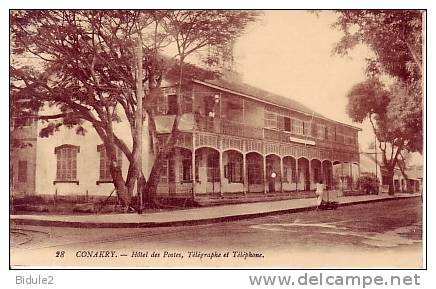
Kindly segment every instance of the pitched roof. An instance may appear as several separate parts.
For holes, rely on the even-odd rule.
[[[232,90],[232,91],[247,95],[257,99],[263,102],[266,102],[284,107],[292,110],[296,110],[304,113],[320,117],[325,117],[302,104],[290,98],[275,94],[267,91],[247,84],[242,82],[235,82],[222,79],[214,79],[212,80],[204,80],[200,82],[202,82],[214,85],[224,89]]]
[[[307,115],[316,117],[324,119],[344,125],[350,127],[354,129],[361,130],[360,128],[350,125],[339,122],[328,118],[293,99],[269,92],[265,90],[249,85],[245,83],[241,82],[230,81],[222,79],[204,80],[198,80],[194,79],[193,81],[200,84],[207,85],[220,89],[224,90],[228,90],[234,93],[238,93],[246,97],[250,97],[256,100],[278,106],[288,109],[300,112]]]

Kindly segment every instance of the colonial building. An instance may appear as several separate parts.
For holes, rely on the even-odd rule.
[[[412,165],[406,164],[405,174],[402,173],[399,167],[395,167],[393,178],[394,190],[395,192],[422,193],[422,184],[423,178],[422,165]],[[376,161],[374,153],[370,152],[361,152],[360,161],[361,173],[371,173],[375,175],[379,180],[380,187],[378,192],[387,193],[389,190],[389,179],[386,175],[386,170],[383,166],[381,152],[378,152]]]
[[[169,85],[163,88],[157,107],[159,114],[156,121],[159,137],[166,138],[177,114],[182,113],[179,124],[180,136],[170,157],[166,160],[158,188],[158,195],[163,198],[194,198],[232,194],[236,196],[288,193],[313,190],[317,182],[322,182],[329,188],[352,189],[359,172],[358,128],[326,118],[307,107],[289,98],[273,94],[239,82],[220,80],[193,80],[185,85],[181,97],[177,95],[177,86]],[[12,191],[14,195],[94,195],[107,196],[113,188],[104,149],[98,136],[89,125],[85,136],[78,135],[72,130],[64,128],[49,138],[40,138],[37,133],[41,126],[40,122],[30,121],[27,125],[12,131],[12,138],[26,140],[32,145],[12,150]],[[146,125],[144,131],[144,153],[143,166],[147,177],[154,162]],[[129,129],[126,123],[121,122],[116,129],[119,135],[129,144]],[[125,176],[127,172],[127,160],[120,154],[119,163]],[[178,98],[183,111],[178,111]]]
[[[221,80],[205,81],[193,80],[184,92],[181,119],[178,128],[183,132],[171,156],[167,161],[159,184],[159,195],[173,197],[184,195],[200,196],[234,194],[244,195],[254,193],[268,194],[301,190],[306,191],[313,190],[317,182],[323,182],[328,188],[351,189],[359,173],[358,128],[326,118],[294,100],[270,93],[242,83]],[[159,104],[159,109],[162,114],[158,119],[158,130],[163,138],[172,126],[177,109],[177,87],[170,86],[163,89],[163,94]]]

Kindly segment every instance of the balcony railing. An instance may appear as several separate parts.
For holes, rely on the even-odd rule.
[[[262,128],[258,128],[250,126],[240,123],[222,119],[209,117],[199,116],[195,116],[196,128],[198,130],[208,132],[225,134],[226,135],[231,135],[241,137],[260,139],[264,138]]]
[[[294,136],[303,140],[316,142],[319,145],[323,147],[332,147],[335,143],[330,140],[318,140],[310,136],[300,136],[292,134],[291,132],[281,131],[265,128],[255,127],[240,123],[218,118],[208,117],[196,115],[195,118],[195,130],[201,131],[235,136],[237,137],[241,137],[257,139],[263,139],[287,143],[291,142],[290,138]],[[351,144],[342,144],[340,146],[350,151],[358,151],[358,146]]]

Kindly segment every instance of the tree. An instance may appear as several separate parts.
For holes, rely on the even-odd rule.
[[[150,173],[149,181],[145,184],[144,191],[146,198],[156,201],[156,191],[163,164],[162,160],[166,160],[177,139],[178,134],[177,129],[180,118],[183,111],[182,106],[183,93],[184,88],[183,83],[184,77],[185,59],[192,54],[208,46],[218,48],[219,53],[213,55],[207,54],[206,62],[211,63],[213,57],[223,57],[222,53],[227,43],[231,42],[242,33],[244,27],[249,23],[256,20],[257,12],[237,11],[218,11],[214,10],[182,11],[173,10],[168,12],[162,20],[162,24],[164,31],[173,38],[177,49],[178,67],[178,113],[175,118],[172,128],[172,133],[167,137],[165,145],[161,145],[157,137],[154,125],[150,125],[153,142],[153,147],[156,155],[154,163]],[[149,109],[147,113],[152,121],[155,112]],[[191,68],[191,72],[199,71]]]
[[[365,44],[374,52],[375,56],[371,58],[367,59],[367,73],[373,76],[382,74],[386,74],[393,77],[408,87],[421,91],[422,87],[422,74],[423,70],[422,59],[423,37],[423,16],[424,12],[419,10],[337,10],[338,18],[333,27],[342,31],[344,35],[336,45],[333,52],[340,55],[347,55],[349,51],[359,44]]]
[[[365,44],[374,52],[374,56],[367,59],[366,74],[369,79],[352,87],[348,95],[349,101],[347,109],[349,115],[354,121],[361,122],[365,119],[369,119],[379,142],[379,147],[382,152],[383,165],[387,172],[389,183],[390,192],[393,192],[393,174],[395,166],[404,164],[404,156],[407,152],[422,151],[423,141],[423,129],[422,106],[423,83],[422,79],[423,71],[422,57],[423,41],[423,22],[424,12],[417,10],[337,10],[338,17],[333,27],[341,30],[344,34],[333,50],[334,54],[346,55],[355,47],[360,44]],[[387,88],[381,81],[386,75],[394,83]]]
[[[354,122],[362,122],[367,118],[370,122],[374,132],[378,140],[378,145],[381,152],[383,168],[387,171],[385,175],[389,181],[389,192],[394,192],[393,178],[395,167],[398,166],[404,173],[405,155],[409,152],[418,151],[422,150],[422,118],[420,117],[422,112],[422,104],[415,102],[409,98],[407,92],[397,84],[387,88],[378,79],[368,79],[370,80],[354,85],[347,95],[348,99],[347,112]]]
[[[364,173],[358,178],[357,182],[357,186],[367,194],[378,194],[379,180],[373,173]]]
[[[137,158],[140,151],[137,128],[147,118],[154,151],[157,160],[167,157],[177,138],[177,126],[180,115],[176,116],[171,135],[164,142],[157,138],[155,123],[156,104],[160,91],[160,85],[168,70],[168,65],[161,53],[164,48],[175,43],[181,48],[176,55],[179,59],[179,86],[182,87],[184,61],[186,57],[207,45],[217,46],[222,45],[240,34],[247,23],[255,19],[255,12],[233,11],[173,11],[157,10],[151,11],[47,10],[11,11],[11,27],[13,60],[11,66],[11,89],[13,114],[36,117],[47,124],[40,132],[40,136],[50,136],[64,126],[75,128],[77,133],[86,133],[82,123],[89,122],[101,138],[110,162],[110,171],[120,200],[126,208],[130,207],[135,183],[144,185],[147,193],[153,200],[162,164],[158,161],[153,165],[152,174],[146,184],[143,172],[138,170]],[[121,121],[124,117],[130,126],[131,147],[114,131],[114,124]],[[129,162],[128,174],[124,179],[116,160],[116,149],[120,149]],[[137,75],[143,75],[142,83],[144,87],[143,109],[145,113],[141,116],[138,106]],[[138,73],[136,62],[135,45],[139,41],[143,51],[142,73]],[[45,104],[57,108],[57,113],[44,115],[36,114]]]

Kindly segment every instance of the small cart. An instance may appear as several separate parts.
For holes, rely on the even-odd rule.
[[[319,199],[318,203],[318,207],[319,209],[328,210],[332,210],[336,209],[339,205],[338,201],[337,200],[338,196],[338,192],[329,190],[327,191],[322,190],[320,193],[318,189],[317,190],[317,194]]]

